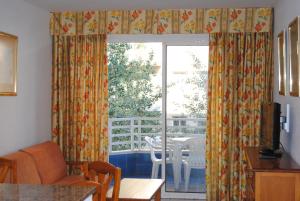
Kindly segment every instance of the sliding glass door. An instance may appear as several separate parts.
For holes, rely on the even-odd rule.
[[[162,178],[166,180],[162,197],[190,198],[205,199],[205,137],[207,96],[208,37],[201,35],[190,36],[171,35],[166,36],[109,36],[109,78],[110,114],[109,125],[110,147],[110,162],[122,168],[122,176],[137,178]],[[183,41],[179,44],[175,41]]]
[[[165,124],[166,128],[165,137],[165,168],[166,192],[206,193],[205,176],[205,133],[206,121],[207,99],[208,58],[208,46],[203,46],[187,45],[183,43],[182,45],[165,45],[165,88],[165,104],[166,108],[165,113]]]

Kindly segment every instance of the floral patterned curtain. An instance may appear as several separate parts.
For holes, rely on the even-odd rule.
[[[89,160],[107,160],[108,142],[108,71],[106,53],[106,35],[90,35],[88,36],[53,36],[53,47],[52,102],[52,139],[59,144],[66,159],[70,161]]]
[[[232,201],[245,200],[245,185],[246,181],[245,174],[244,147],[249,146],[259,146],[260,113],[261,103],[272,100],[273,78],[273,33],[233,33],[235,34],[224,33],[210,34],[209,49],[209,72],[208,95],[207,148],[206,153],[207,167],[206,171],[207,187],[207,196],[209,201]]]
[[[112,10],[72,12],[57,12],[51,13],[50,28],[51,35],[79,35],[102,34],[191,34],[208,33],[227,32],[231,33],[248,32],[268,32],[272,31],[272,8],[220,8],[214,9],[197,8],[193,9],[177,9],[155,10],[147,10],[143,9],[133,10]]]
[[[209,201],[228,201],[245,200],[245,176],[243,159],[244,147],[250,145],[258,145],[258,137],[260,122],[260,104],[264,101],[270,101],[272,97],[273,69],[272,45],[273,35],[273,15],[272,8],[220,8],[214,9],[196,8],[187,9],[147,10],[143,9],[133,10],[90,11],[74,12],[51,12],[50,27],[50,32],[53,37],[53,85],[52,120],[53,138],[62,148],[67,160],[89,160],[106,159],[108,148],[107,131],[108,105],[107,72],[105,38],[102,34],[189,34],[210,33],[210,51],[207,138],[207,181],[207,196]]]

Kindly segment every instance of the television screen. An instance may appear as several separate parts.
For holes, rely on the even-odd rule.
[[[279,149],[280,143],[280,104],[278,103],[264,103],[263,105],[262,103],[261,114],[261,125],[260,142],[260,146],[264,149],[269,149],[274,151]]]

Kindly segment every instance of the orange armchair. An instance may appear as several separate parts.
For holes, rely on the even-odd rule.
[[[95,186],[97,190],[93,197],[93,201],[102,201],[106,200],[106,193],[110,186],[112,180],[114,180],[114,201],[118,200],[120,185],[121,170],[118,168],[108,163],[100,161],[92,162],[90,163],[86,161],[81,162],[77,161],[73,162],[66,162],[60,149],[57,144],[48,141],[43,143],[34,145],[20,150],[0,158],[0,183],[3,182],[23,184],[39,184],[72,185]],[[78,169],[77,173],[83,173],[83,175],[75,175],[70,172],[75,169]]]

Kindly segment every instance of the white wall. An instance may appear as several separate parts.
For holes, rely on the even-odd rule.
[[[18,48],[18,86],[17,91],[18,95],[16,97],[0,96],[0,156],[26,146],[46,140],[50,138],[50,131],[51,119],[50,115],[51,99],[51,40],[48,27],[49,17],[49,12],[33,6],[21,0],[0,0],[0,31],[10,33],[18,36],[19,41]]]
[[[275,48],[274,52],[275,58],[275,82],[274,95],[274,99],[282,104],[282,108],[283,112],[281,113],[285,114],[285,110],[286,104],[290,104],[291,108],[291,118],[290,133],[286,134],[287,133],[282,132],[281,137],[281,141],[284,146],[287,150],[298,163],[300,163],[300,103],[300,97],[291,97],[289,94],[289,87],[287,85],[286,96],[280,96],[278,93],[278,64],[277,59],[278,61],[277,50],[277,43],[276,39],[278,34],[281,30],[285,29],[287,30],[288,25],[296,16],[300,15],[300,0],[279,0],[275,6],[275,32],[274,36],[275,40]],[[289,69],[287,75],[287,80],[289,80]]]

